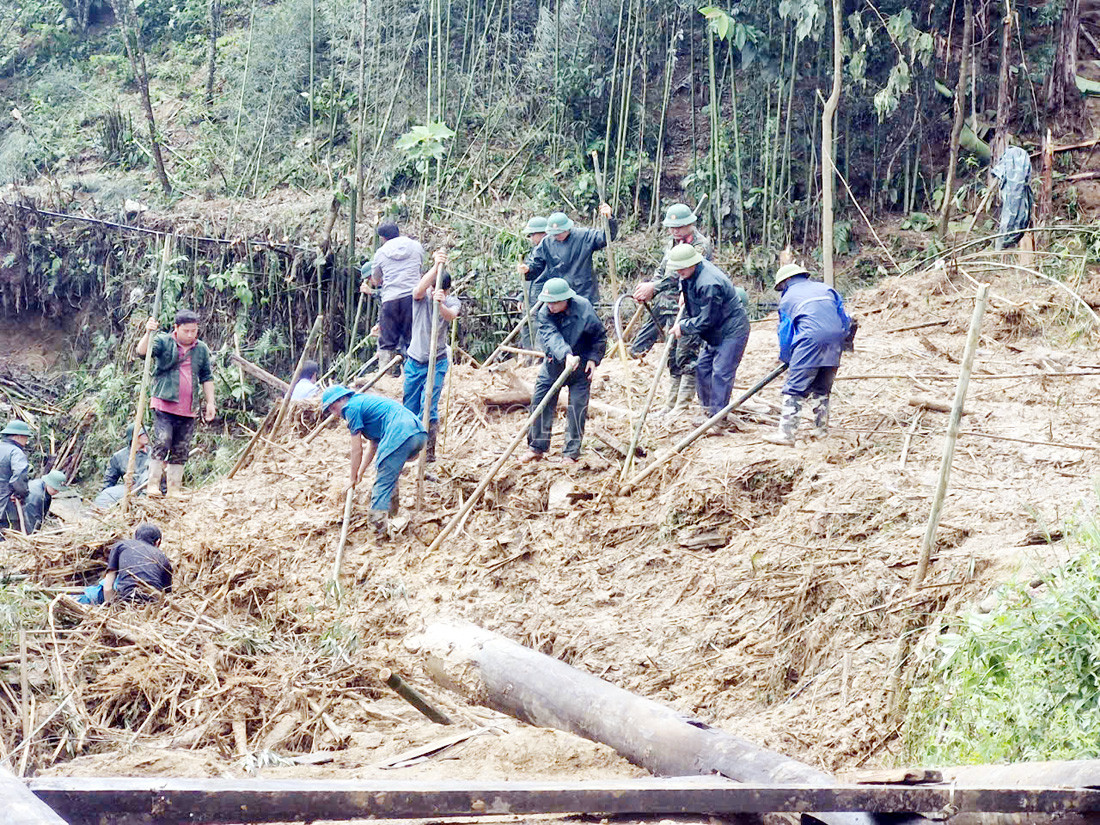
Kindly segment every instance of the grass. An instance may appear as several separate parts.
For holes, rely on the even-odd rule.
[[[1001,588],[999,604],[989,613],[973,612],[959,617],[939,638],[924,662],[923,675],[911,695],[910,707],[903,734],[907,760],[917,764],[976,764],[1034,760],[1096,758],[1100,753],[1100,521],[1087,521],[1075,526],[1072,537],[1080,552],[1073,561],[1051,572],[1038,588],[1017,581]]]

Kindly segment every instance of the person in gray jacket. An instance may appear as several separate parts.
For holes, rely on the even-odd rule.
[[[0,529],[21,529],[20,511],[29,491],[28,481],[29,463],[24,449],[33,433],[29,425],[20,420],[12,420],[0,433],[0,504],[3,508],[3,512],[0,516]]]
[[[124,478],[128,463],[130,447],[133,435],[133,423],[126,429],[125,445],[113,454],[110,458],[104,473],[102,490],[122,483]],[[138,448],[135,458],[134,485],[138,486],[148,479],[149,465],[149,440],[144,427],[140,431],[138,437]]]
[[[388,222],[378,225],[376,232],[384,241],[371,260],[371,275],[361,286],[361,292],[370,293],[372,287],[381,287],[381,308],[379,318],[378,368],[380,372],[398,354],[404,357],[411,337],[413,291],[422,277],[426,256],[425,249],[417,240],[400,235],[397,223]]]
[[[29,489],[24,508],[25,527],[28,535],[37,531],[50,511],[53,497],[63,490],[67,488],[67,479],[64,473],[59,470],[55,469],[37,479],[31,481],[28,485]]]

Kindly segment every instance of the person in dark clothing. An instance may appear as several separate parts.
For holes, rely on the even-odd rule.
[[[133,433],[133,423],[126,428],[125,445],[113,454],[110,458],[104,473],[102,490],[118,485],[123,482],[129,459],[129,454]],[[148,479],[149,468],[149,440],[144,427],[140,431],[138,437],[138,449],[135,457],[134,484],[136,487]]]
[[[162,538],[160,529],[149,523],[143,523],[136,528],[133,539],[119,541],[112,548],[108,559],[107,572],[104,582],[104,602],[109,604],[113,601],[136,603],[152,601],[158,593],[169,593],[172,588],[172,564],[160,548]]]
[[[41,477],[30,482],[28,486],[28,493],[24,508],[24,517],[27,533],[31,534],[37,531],[50,511],[52,498],[67,487],[67,479],[64,473],[55,469]]]
[[[202,414],[203,420],[210,423],[215,416],[215,398],[211,356],[208,347],[198,338],[199,316],[190,310],[176,312],[174,332],[157,334],[158,322],[151,318],[147,321],[145,334],[136,346],[137,356],[144,357],[151,347],[154,370],[152,379],[151,406],[154,411],[154,446],[146,495],[159,497],[161,477],[166,474],[168,495],[181,493],[185,463],[188,457],[198,411],[197,401],[200,387],[205,403]]]
[[[538,333],[545,359],[536,382],[531,403],[533,409],[540,404],[563,371],[569,368],[573,370],[565,385],[569,388],[569,398],[564,453],[566,463],[576,463],[580,452],[590,395],[591,382],[594,370],[601,362],[606,350],[606,332],[589,301],[576,293],[563,278],[551,278],[537,298],[544,304],[538,314]],[[540,460],[549,449],[557,400],[556,392],[528,433],[529,453],[521,460],[527,462]]]
[[[28,479],[29,463],[24,449],[33,433],[29,425],[20,420],[12,420],[0,433],[0,505],[3,509],[0,519],[0,529],[22,529],[19,513],[29,491]]]
[[[839,293],[822,283],[810,280],[810,272],[794,263],[781,267],[776,274],[774,287],[782,296],[779,305],[779,360],[790,365],[782,392],[783,402],[778,430],[766,438],[771,442],[794,447],[802,404],[809,400],[814,416],[814,436],[821,438],[827,437],[830,393],[840,362],[842,351],[852,325]]]
[[[546,235],[548,222],[546,217],[534,216],[527,221],[523,231],[528,240],[532,254]],[[537,342],[531,339],[536,336],[534,318],[521,326],[521,348],[531,350]],[[525,311],[529,314],[537,303],[538,291],[532,281],[527,281],[523,286],[526,298]],[[530,265],[529,255],[528,259],[516,265],[522,277]]]
[[[684,303],[683,319],[671,329],[677,339],[686,334],[698,334],[705,344],[696,365],[696,380],[699,399],[709,416],[713,416],[728,404],[738,368],[748,340],[749,322],[743,303],[730,279],[689,244],[680,244],[669,251],[669,266],[678,272],[680,290]]]
[[[615,237],[616,225],[613,219],[610,224],[610,239],[603,230],[575,227],[574,222],[562,212],[555,212],[547,218],[547,234],[534,250],[527,262],[519,266],[520,273],[531,283],[532,294],[541,294],[541,287],[553,277],[562,278],[581,296],[595,306],[599,300],[599,288],[592,269],[592,256],[594,252],[605,247]],[[600,214],[610,219],[611,207],[604,202],[600,207]]]
[[[422,276],[427,255],[421,243],[400,233],[398,224],[386,221],[377,227],[376,233],[384,242],[375,253],[370,265],[370,277],[360,285],[361,292],[369,294],[377,287],[381,288],[381,305],[379,319],[378,366],[379,372],[390,364],[397,355],[404,356],[411,337],[412,321],[412,293]]]

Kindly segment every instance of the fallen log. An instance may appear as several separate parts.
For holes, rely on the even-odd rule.
[[[745,783],[836,785],[833,776],[688,717],[654,701],[642,698],[603,680],[474,625],[434,624],[406,644],[426,657],[426,669],[435,681],[480,703],[533,725],[560,729],[609,746],[629,761],[659,776],[719,775]],[[822,813],[814,816],[830,825],[870,825],[874,820],[865,813]]]
[[[949,402],[925,396],[911,396],[908,401],[908,405],[925,410],[946,413],[952,413],[952,404]],[[963,409],[961,415],[972,415],[974,411],[967,409]]]
[[[229,357],[231,362],[242,369],[245,373],[277,390],[280,394],[284,394],[289,391],[290,385],[286,382],[240,356],[232,352]]]

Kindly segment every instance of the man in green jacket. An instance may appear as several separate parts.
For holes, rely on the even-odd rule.
[[[184,466],[188,456],[198,410],[198,390],[201,385],[204,402],[203,420],[210,423],[215,415],[215,399],[210,350],[198,337],[199,315],[189,310],[181,310],[176,314],[173,333],[157,332],[159,325],[155,319],[148,319],[145,333],[136,346],[137,356],[144,357],[149,350],[151,337],[153,365],[151,404],[154,411],[154,448],[150,468],[147,496],[159,496],[161,478],[167,469],[167,491],[170,496],[178,494],[182,489]]]

